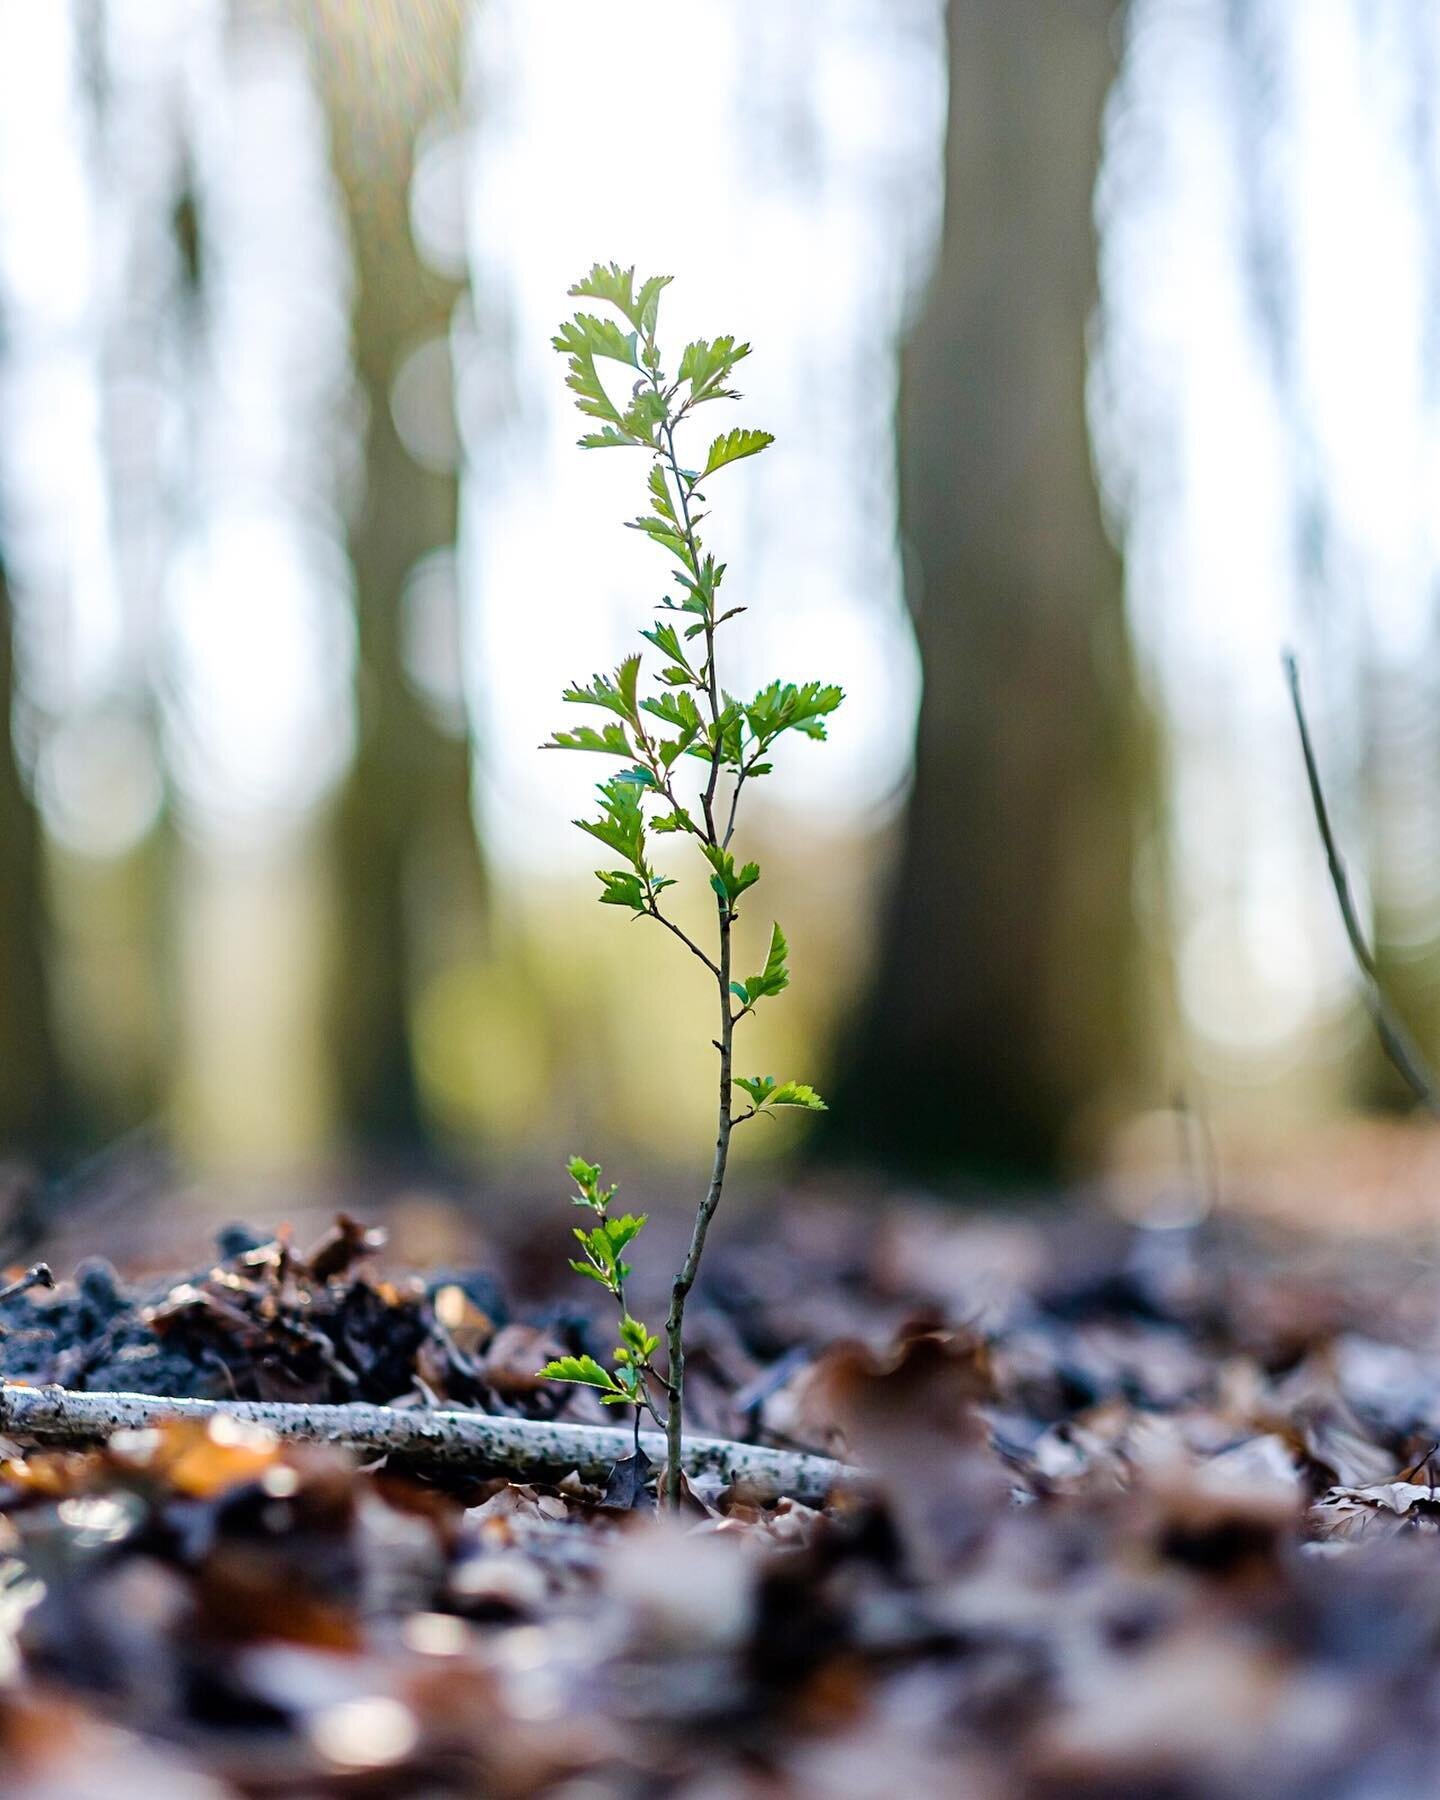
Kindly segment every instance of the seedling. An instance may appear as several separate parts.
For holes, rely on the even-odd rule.
[[[756,862],[737,863],[731,847],[746,784],[772,774],[774,747],[789,731],[824,740],[827,719],[844,697],[838,685],[772,681],[746,702],[723,687],[716,656],[720,630],[746,608],[723,605],[718,596],[728,568],[705,549],[698,533],[709,484],[725,467],[768,449],[771,433],[739,427],[713,437],[703,455],[684,462],[679,446],[700,407],[739,396],[730,381],[751,347],[728,335],[686,344],[671,377],[656,338],[659,304],[671,277],[655,276],[636,285],[634,269],[597,265],[568,294],[602,304],[619,317],[577,311],[555,337],[579,411],[596,425],[578,440],[584,449],[635,448],[648,459],[648,511],[629,522],[672,560],[675,589],[657,600],[653,622],[639,634],[660,657],[650,690],[642,687],[642,651],[626,657],[615,671],[565,689],[563,700],[607,714],[601,723],[557,732],[547,746],[613,757],[620,768],[599,785],[599,817],[574,822],[610,851],[619,866],[596,870],[600,901],[661,925],[706,968],[718,996],[718,1118],[712,1165],[683,1260],[672,1281],[663,1370],[656,1360],[660,1338],[628,1310],[626,1252],[646,1224],[646,1215],[611,1214],[615,1188],[602,1185],[600,1167],[576,1156],[568,1164],[577,1203],[593,1221],[574,1232],[583,1252],[570,1266],[611,1293],[619,1313],[619,1341],[608,1367],[589,1356],[554,1360],[541,1373],[594,1388],[604,1404],[633,1406],[637,1452],[641,1419],[647,1412],[667,1437],[665,1496],[672,1509],[681,1503],[685,1311],[724,1184],[734,1126],[784,1109],[825,1110],[812,1086],[767,1075],[734,1076],[735,1029],[789,984],[788,941],[775,922],[759,972],[737,981],[731,973],[741,898],[761,879]],[[661,895],[676,883],[652,863],[652,838],[688,839],[702,860],[715,906],[713,950],[692,938],[662,906]],[[601,360],[619,366],[626,397],[613,400],[597,369]]]

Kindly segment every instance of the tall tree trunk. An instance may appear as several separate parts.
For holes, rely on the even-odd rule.
[[[408,204],[415,132],[432,112],[456,104],[464,11],[458,0],[418,0],[392,41],[376,28],[374,11],[337,0],[297,9],[310,28],[330,119],[334,160],[347,203],[356,287],[353,327],[356,361],[368,404],[363,501],[350,535],[357,617],[357,751],[335,820],[335,871],[340,915],[331,1012],[340,1119],[351,1141],[392,1151],[414,1151],[426,1139],[409,1026],[423,922],[443,906],[478,901],[479,869],[469,802],[469,746],[463,735],[444,728],[418,696],[404,668],[402,595],[406,579],[422,556],[455,542],[458,499],[456,475],[415,461],[397,433],[391,406],[392,383],[405,355],[421,342],[445,335],[459,288],[421,263],[411,235]]]
[[[1092,210],[1103,104],[1113,71],[1115,0],[953,0],[949,8],[950,98],[943,247],[926,311],[903,357],[899,442],[907,565],[924,673],[913,789],[873,993],[837,1091],[833,1128],[841,1148],[913,1166],[1036,1175],[1050,1171],[1077,1111],[1128,1072],[1132,1035],[1130,861],[1137,764],[1137,714],[1124,626],[1120,564],[1101,526],[1085,420],[1086,331],[1097,282]]]
[[[0,1087],[0,1158],[14,1153],[43,1154],[60,1148],[67,1123],[66,1093],[53,1036],[46,971],[47,908],[44,895],[45,875],[40,825],[21,776],[11,730],[15,681],[12,607],[4,566],[0,560],[0,845]]]

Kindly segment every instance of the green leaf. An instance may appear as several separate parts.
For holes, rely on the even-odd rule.
[[[639,876],[621,871],[597,871],[596,875],[603,885],[599,903],[624,906],[638,913],[648,912],[648,904],[643,884]]]
[[[677,558],[685,567],[693,572],[695,567],[689,545],[680,531],[666,521],[653,515],[645,515],[634,520],[626,521],[628,528],[642,531]]]
[[[614,321],[579,312],[571,320],[561,325],[556,338],[552,342],[557,350],[573,356],[602,356],[639,369],[637,335],[624,333]]]
[[[757,1112],[763,1109],[784,1106],[813,1111],[828,1110],[825,1103],[813,1088],[805,1084],[793,1081],[778,1084],[773,1076],[758,1076],[750,1078],[735,1078],[733,1085],[739,1087],[749,1095]]]
[[[673,278],[669,276],[652,276],[644,282],[639,292],[636,303],[637,320],[632,319],[647,336],[653,336],[657,324],[659,300],[664,288],[669,285]]]
[[[540,747],[590,751],[632,757],[635,753],[622,725],[605,725],[600,732],[589,726],[582,726],[570,731],[556,731],[549,742]]]
[[[691,693],[681,691],[663,693],[640,702],[640,710],[682,731],[696,736],[703,727],[703,721],[696,702]]]
[[[655,428],[668,418],[668,408],[663,395],[650,388],[641,387],[634,393],[622,417],[622,429],[651,448],[659,449]]]
[[[688,746],[689,753],[708,762],[716,759],[716,747],[718,744],[718,759],[722,767],[739,767],[744,751],[743,736],[744,712],[739,703],[725,694],[725,704],[714,726],[704,726],[701,736],[701,741]]]
[[[789,971],[787,966],[788,944],[778,923],[774,923],[769,950],[764,968],[760,973],[749,978],[743,985],[743,992],[739,995],[748,1010],[759,998],[780,994],[789,984]]]
[[[552,342],[554,347],[569,358],[567,384],[577,396],[576,405],[583,414],[600,419],[609,426],[622,428],[622,415],[609,397],[595,367],[595,358],[602,355],[638,367],[635,335],[624,335],[613,322],[578,313],[573,319],[561,325]],[[620,437],[604,432],[590,435],[599,439],[599,443],[588,443],[585,447],[600,447],[621,441]]]
[[[837,709],[844,699],[843,688],[814,681],[799,685],[776,681],[763,688],[745,708],[747,723],[760,748],[765,749],[786,730],[798,730],[815,739],[823,740],[827,734],[822,719]]]
[[[759,453],[775,441],[773,434],[760,430],[736,428],[718,437],[711,443],[705,466],[701,473],[702,480],[725,465]]]
[[[686,346],[679,365],[678,380],[691,382],[690,405],[721,398],[738,398],[736,393],[719,385],[729,377],[737,363],[750,353],[750,344],[737,344],[732,334],[712,340],[698,340]]]
[[[690,668],[678,635],[673,625],[662,621],[651,628],[642,631],[641,635],[664,655],[682,667],[693,680],[693,672]]]
[[[659,1346],[659,1338],[651,1333],[646,1325],[626,1314],[622,1319],[620,1325],[621,1348],[617,1351],[617,1359],[628,1354],[636,1364],[644,1364]]]
[[[769,1097],[770,1107],[787,1106],[814,1111],[828,1110],[824,1101],[812,1087],[795,1081],[788,1081],[779,1085]]]
[[[733,855],[712,844],[704,843],[700,848],[713,869],[710,885],[729,910],[733,911],[735,900],[761,877],[759,866],[753,862],[745,864],[737,873]]]
[[[578,827],[619,853],[640,873],[643,864],[644,828],[642,809],[642,790],[632,782],[614,778],[597,786],[602,808],[602,818],[593,821],[579,820],[573,821]]]
[[[648,483],[654,510],[674,527],[679,528],[680,521],[675,511],[666,479],[662,468],[657,461],[650,469]]]
[[[650,822],[650,829],[657,833],[666,834],[682,832],[696,832],[697,828],[691,815],[686,809],[678,807],[672,812],[653,817]]]
[[[602,1404],[619,1404],[626,1400],[633,1402],[638,1395],[640,1379],[638,1368],[631,1366],[629,1352],[622,1348],[615,1353],[618,1366],[613,1376],[614,1390],[602,1397]]]
[[[757,1076],[752,1078],[734,1078],[733,1084],[748,1094],[757,1109],[764,1104],[770,1093],[774,1091],[777,1085],[774,1078],[769,1076]]]
[[[600,1187],[601,1165],[592,1165],[579,1155],[572,1155],[567,1162],[567,1171],[576,1184],[578,1190],[574,1203],[602,1212],[618,1190],[615,1185],[605,1188]]]
[[[641,710],[675,728],[677,734],[674,738],[660,740],[657,744],[657,752],[665,768],[670,769],[678,757],[692,746],[704,731],[704,723],[692,694],[682,688],[665,692],[641,702]]]
[[[613,1376],[590,1355],[566,1356],[550,1361],[537,1373],[543,1378],[585,1385],[608,1393],[616,1390],[618,1386]]]
[[[622,269],[618,263],[602,264],[597,261],[592,267],[588,275],[580,279],[567,290],[569,297],[589,298],[611,302],[629,318],[634,310],[634,294],[633,290],[634,268]]]
[[[635,653],[622,661],[610,678],[596,673],[588,687],[574,682],[563,691],[562,697],[567,703],[593,705],[607,709],[632,723],[637,723],[637,706],[638,680],[641,658],[640,653]]]
[[[608,1220],[603,1228],[606,1233],[612,1249],[617,1255],[631,1242],[636,1238],[648,1221],[648,1215],[632,1215],[627,1213],[619,1218]]]
[[[644,281],[637,295],[634,289],[635,268],[622,269],[615,262],[605,266],[596,262],[588,275],[568,289],[569,296],[606,301],[616,306],[636,329],[652,337],[656,326],[660,295],[673,278],[669,276],[654,276]]]
[[[638,764],[618,772],[614,780],[631,784],[641,789],[654,790],[658,788],[659,784],[655,774],[650,768]]]
[[[647,447],[642,441],[613,426],[607,426],[598,432],[584,434],[577,440],[579,447],[590,449],[605,447]]]
[[[616,1269],[616,1256],[608,1235],[607,1222],[603,1222],[589,1231],[575,1227],[573,1235],[585,1249],[593,1265],[608,1274]]]

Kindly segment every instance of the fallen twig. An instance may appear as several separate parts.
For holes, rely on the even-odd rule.
[[[195,1400],[113,1392],[76,1392],[56,1386],[30,1387],[0,1382],[0,1434],[26,1443],[67,1447],[104,1441],[117,1431],[152,1428],[173,1421],[229,1417],[266,1427],[280,1438],[329,1444],[372,1455],[390,1455],[431,1465],[533,1477],[548,1471],[576,1471],[583,1480],[604,1485],[613,1464],[633,1451],[633,1434],[629,1428],[590,1426],[417,1407],[412,1409],[356,1403],[332,1404]],[[811,1505],[822,1500],[847,1471],[829,1458],[718,1439],[686,1436],[682,1469],[690,1479],[718,1476],[726,1482],[742,1481],[762,1499],[788,1496]],[[639,1444],[658,1466],[665,1459],[666,1443],[660,1432],[642,1432]]]
[[[1366,1005],[1385,1053],[1416,1099],[1435,1116],[1440,1117],[1440,1085],[1383,988],[1375,958],[1363,931],[1344,861],[1338,850],[1301,697],[1298,662],[1294,654],[1287,652],[1283,661],[1299,735],[1315,818],[1327,857],[1330,876],[1352,954],[1364,978]]]

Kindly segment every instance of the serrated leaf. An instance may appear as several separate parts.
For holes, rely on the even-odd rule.
[[[590,1230],[575,1228],[572,1234],[586,1250],[593,1264],[607,1273],[616,1268],[616,1254],[608,1234],[608,1220]]]
[[[679,530],[664,520],[653,515],[646,515],[626,522],[628,528],[643,532],[672,554],[688,569],[693,571],[695,566],[689,545]]]
[[[599,732],[588,726],[582,726],[570,731],[555,731],[551,740],[540,747],[587,751],[631,757],[635,754],[622,725],[605,725]]]
[[[631,722],[636,722],[638,681],[641,658],[639,652],[623,659],[611,677],[596,673],[587,687],[574,682],[563,691],[562,698],[568,703],[602,707]]]
[[[602,355],[638,367],[634,333],[627,337],[613,322],[578,313],[573,319],[562,324],[552,342],[554,347],[569,358],[567,384],[577,396],[576,405],[581,412],[615,427],[622,427],[622,415],[608,395],[595,367],[595,358]],[[598,436],[605,445],[616,441],[602,432]]]
[[[683,732],[698,734],[704,725],[696,701],[688,691],[664,692],[640,702],[640,710]]]
[[[634,392],[621,420],[622,429],[653,449],[657,449],[656,427],[668,418],[668,409],[663,395],[650,388],[640,387]]]
[[[659,300],[664,289],[674,278],[666,275],[649,277],[641,286],[636,302],[637,323],[642,332],[653,337],[657,325]]]
[[[600,431],[582,435],[577,441],[579,447],[589,449],[605,447],[648,447],[640,440],[631,436],[622,429],[612,426],[607,426]]]
[[[654,510],[665,520],[678,529],[680,521],[675,511],[664,472],[659,463],[654,463],[650,469],[648,483]]]
[[[737,427],[715,439],[711,444],[701,478],[705,478],[725,465],[759,453],[775,441],[773,434],[760,430],[754,430]]]
[[[794,1081],[788,1081],[778,1086],[769,1097],[769,1106],[789,1106],[815,1111],[828,1110],[826,1104],[813,1087]]]
[[[553,342],[556,349],[571,355],[603,356],[639,369],[637,335],[633,332],[626,334],[613,320],[578,312],[571,320],[563,324]]]
[[[753,862],[745,864],[737,872],[733,855],[712,844],[701,844],[702,851],[712,868],[711,885],[718,897],[726,903],[727,909],[732,910],[736,899],[760,878],[760,867]]]
[[[589,1386],[609,1393],[618,1387],[612,1375],[590,1355],[566,1356],[550,1361],[538,1373],[540,1377]]]
[[[644,1363],[659,1346],[659,1338],[650,1332],[646,1325],[627,1314],[622,1318],[619,1329],[623,1347],[637,1363]]]
[[[650,628],[642,631],[641,635],[664,655],[683,668],[687,675],[692,675],[678,635],[673,625],[662,621]]]
[[[618,1190],[615,1185],[600,1187],[601,1165],[588,1163],[583,1157],[572,1155],[567,1162],[567,1171],[576,1184],[578,1191],[574,1203],[602,1212]]]
[[[627,1213],[617,1218],[608,1220],[603,1228],[608,1238],[611,1248],[617,1256],[626,1246],[636,1238],[648,1221],[648,1215],[632,1215]]]
[[[654,817],[650,822],[650,829],[656,833],[667,834],[696,831],[694,820],[686,809],[678,807],[672,812]]]
[[[679,367],[678,380],[691,382],[691,405],[713,399],[734,397],[732,391],[720,386],[729,376],[736,364],[750,353],[749,343],[737,344],[733,336],[728,334],[711,340],[696,340],[685,347]]]
[[[635,786],[642,789],[651,790],[658,788],[659,784],[653,770],[638,764],[618,772],[615,779]]]
[[[636,329],[652,337],[656,326],[660,295],[673,278],[669,276],[653,276],[644,281],[637,294],[634,288],[635,267],[623,269],[616,263],[604,265],[596,262],[588,275],[568,289],[569,297],[585,297],[605,301],[616,306]]]
[[[633,783],[616,777],[598,785],[603,815],[599,820],[575,820],[578,827],[619,853],[639,872],[643,863],[644,831],[641,790]]]
[[[772,1076],[758,1076],[750,1078],[735,1078],[733,1084],[748,1094],[757,1110],[779,1106],[787,1106],[813,1111],[828,1110],[824,1101],[812,1087],[795,1081],[779,1083]]]
[[[638,913],[648,912],[648,904],[643,885],[638,876],[622,871],[597,871],[596,875],[603,885],[599,903],[624,906]]]
[[[844,691],[839,686],[817,682],[797,684],[776,681],[763,688],[745,708],[747,723],[760,748],[766,748],[786,730],[798,730],[814,739],[823,740],[827,734],[822,720],[838,708],[844,698]]]
[[[569,297],[591,298],[612,303],[629,318],[635,306],[633,288],[634,266],[623,270],[618,263],[602,264],[597,261],[586,276],[574,283],[567,291]]]
[[[759,998],[780,994],[789,984],[789,971],[787,965],[788,943],[778,923],[773,924],[771,941],[764,969],[746,981],[742,998],[747,1008],[752,1007]]]

